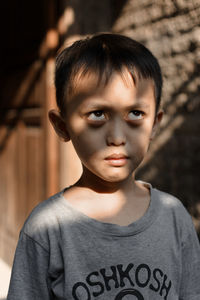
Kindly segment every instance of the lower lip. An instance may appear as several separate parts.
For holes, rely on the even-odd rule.
[[[109,165],[119,167],[124,166],[126,164],[128,159],[126,158],[120,158],[116,159],[112,158],[107,158],[106,161],[107,161]]]

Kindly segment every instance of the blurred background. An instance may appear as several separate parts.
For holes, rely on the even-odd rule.
[[[71,144],[60,142],[53,131],[47,117],[48,110],[56,107],[53,81],[54,77],[54,58],[59,49],[77,39],[98,32],[112,32],[124,34],[141,42],[149,48],[159,60],[163,71],[164,85],[162,102],[165,114],[160,130],[153,143],[146,159],[137,174],[137,178],[150,182],[156,187],[177,196],[183,203],[192,216],[197,231],[200,237],[200,76],[200,0],[103,0],[99,1],[89,0],[27,0],[20,1],[1,1],[0,8],[1,31],[0,80],[0,242],[0,273],[5,277],[3,267],[7,268],[9,277],[9,268],[12,264],[14,252],[18,238],[19,231],[25,219],[35,205],[66,186],[72,184],[79,176],[81,172],[81,167]],[[0,292],[4,289],[0,278]]]

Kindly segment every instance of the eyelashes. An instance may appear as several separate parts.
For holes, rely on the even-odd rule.
[[[96,122],[101,121],[102,121],[106,120],[106,116],[103,110],[95,110],[97,111],[90,112],[88,115],[88,120],[93,121],[98,121]]]
[[[87,120],[90,122],[107,122],[105,121],[109,120],[109,114],[102,110],[96,110],[87,114]],[[144,117],[145,113],[139,110],[132,110],[125,116],[125,120],[128,122],[132,122],[142,120]]]
[[[144,118],[144,112],[138,110],[134,110],[130,112],[129,111],[128,118],[130,121],[140,120]]]

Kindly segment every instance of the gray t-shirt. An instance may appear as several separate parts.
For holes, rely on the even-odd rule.
[[[50,299],[83,300],[101,299],[106,300],[163,300],[200,300],[200,246],[191,218],[179,200],[170,195],[150,187],[151,193],[150,207],[142,218],[128,226],[122,226],[100,222],[85,215],[72,207],[64,197],[62,191],[37,206],[26,221],[22,229],[16,251],[8,297],[7,300],[46,300]]]

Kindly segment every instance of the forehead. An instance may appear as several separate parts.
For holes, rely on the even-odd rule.
[[[122,73],[114,72],[109,78],[108,82],[100,81],[98,76],[94,72],[85,74],[81,73],[76,75],[73,82],[72,92],[69,96],[67,100],[67,107],[76,108],[77,106],[84,105],[94,102],[99,103],[100,101],[106,105],[111,104],[120,105],[121,102],[123,107],[123,105],[129,105],[145,103],[151,105],[152,103],[149,98],[153,99],[153,106],[155,104],[154,85],[152,79],[138,79],[135,81],[130,73],[125,69]]]

